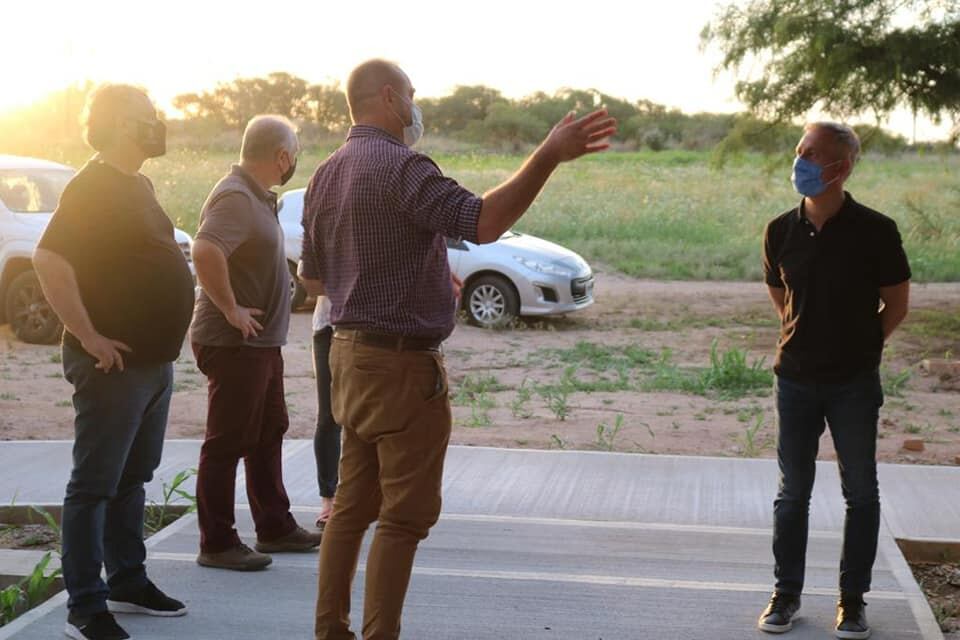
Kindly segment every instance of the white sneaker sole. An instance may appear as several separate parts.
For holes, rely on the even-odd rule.
[[[64,631],[65,635],[69,638],[76,640],[88,640],[79,629],[70,623],[66,623]]]
[[[112,613],[137,614],[159,617],[178,617],[186,615],[187,611],[186,607],[173,611],[165,611],[155,610],[132,603],[108,600],[107,603],[108,610]]]
[[[785,625],[773,625],[758,621],[758,629],[767,633],[778,634],[786,633],[792,630],[794,624],[799,618],[798,614],[799,612],[799,608],[798,610]]]
[[[793,629],[793,620],[785,625],[780,626],[763,623],[758,623],[758,629],[767,633],[780,634],[788,632]]]
[[[84,635],[80,629],[68,622],[65,627],[64,632],[67,637],[76,640],[89,640],[87,636]]]
[[[871,630],[870,629],[861,632],[847,631],[836,630],[836,637],[842,640],[867,640],[871,635]]]

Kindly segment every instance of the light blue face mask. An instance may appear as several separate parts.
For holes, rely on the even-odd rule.
[[[417,105],[391,88],[392,91],[402,100],[410,106],[411,110],[411,125],[406,125],[400,115],[395,112],[393,113],[400,121],[403,126],[403,131],[404,143],[408,146],[413,146],[421,139],[424,131],[424,127],[422,113],[418,105]]]
[[[838,164],[843,161],[841,160],[822,166],[804,158],[797,156],[794,161],[791,179],[794,187],[799,194],[809,197],[815,197],[823,193],[829,185],[839,179],[839,175],[825,183],[822,178],[822,173],[825,168]]]

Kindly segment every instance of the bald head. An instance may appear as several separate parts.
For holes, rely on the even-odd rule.
[[[352,117],[355,121],[360,117],[367,114],[371,107],[381,95],[386,86],[390,86],[403,97],[407,98],[411,92],[410,81],[406,74],[394,63],[381,59],[373,59],[362,63],[351,72],[348,79],[346,88],[347,98]]]
[[[278,151],[285,150],[291,158],[295,157],[299,151],[299,145],[295,125],[287,118],[277,115],[259,115],[250,120],[244,132],[241,147],[241,160],[255,162],[263,162],[272,160]]]

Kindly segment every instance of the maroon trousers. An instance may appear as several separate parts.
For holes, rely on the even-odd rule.
[[[290,504],[282,479],[282,441],[289,424],[284,394],[281,348],[233,347],[204,346],[193,343],[193,349],[199,369],[208,379],[208,410],[205,439],[201,449],[197,480],[197,499],[201,551],[209,553],[222,552],[241,543],[235,528],[234,508],[236,475],[239,459],[244,459],[247,493],[258,540],[266,542],[285,536],[294,530],[296,523],[290,512]]]

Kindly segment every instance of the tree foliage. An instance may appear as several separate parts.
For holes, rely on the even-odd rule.
[[[499,90],[481,85],[456,87],[449,96],[417,99],[430,135],[497,151],[519,151],[539,143],[556,123],[571,111],[582,114],[603,105],[620,123],[614,142],[617,149],[684,150],[717,150],[720,158],[744,151],[779,153],[792,147],[801,132],[798,127],[749,114],[686,113],[648,100],[629,101],[592,89],[565,88],[553,93],[537,92],[518,99],[506,98]],[[209,91],[179,95],[172,101],[183,117],[168,121],[170,134],[181,144],[233,148],[248,119],[259,113],[279,113],[297,121],[306,144],[332,134],[341,135],[351,125],[344,90],[337,84],[313,84],[287,73],[274,73],[262,78],[245,78],[217,85]],[[0,117],[0,152],[50,154],[39,149],[49,144],[80,143],[79,114],[92,85],[87,83],[51,95],[30,107]],[[874,127],[858,127],[866,149],[882,153],[898,153],[908,147],[905,140]]]
[[[472,86],[457,86],[450,95],[439,98],[425,98],[416,100],[423,112],[425,124],[429,131],[436,133],[442,132],[463,131],[472,123],[486,119],[492,107],[498,104],[508,103],[499,90],[480,85]]]
[[[183,113],[186,119],[200,119],[213,121],[232,128],[242,129],[253,116],[266,113],[279,114],[320,124],[331,130],[342,129],[348,122],[348,113],[345,100],[338,86],[309,85],[304,79],[284,72],[274,72],[265,77],[241,78],[228,83],[220,83],[213,90],[201,93],[187,93],[176,96],[172,104]]]
[[[815,106],[838,116],[873,114],[878,120],[900,106],[928,115],[937,122],[947,115],[957,122],[960,117],[960,3],[955,0],[752,0],[745,5],[734,3],[723,8],[701,34],[702,45],[718,47],[724,54],[719,68],[739,73],[735,94],[755,113],[774,120],[788,120],[804,114]],[[743,74],[744,68],[761,67],[759,75]]]

